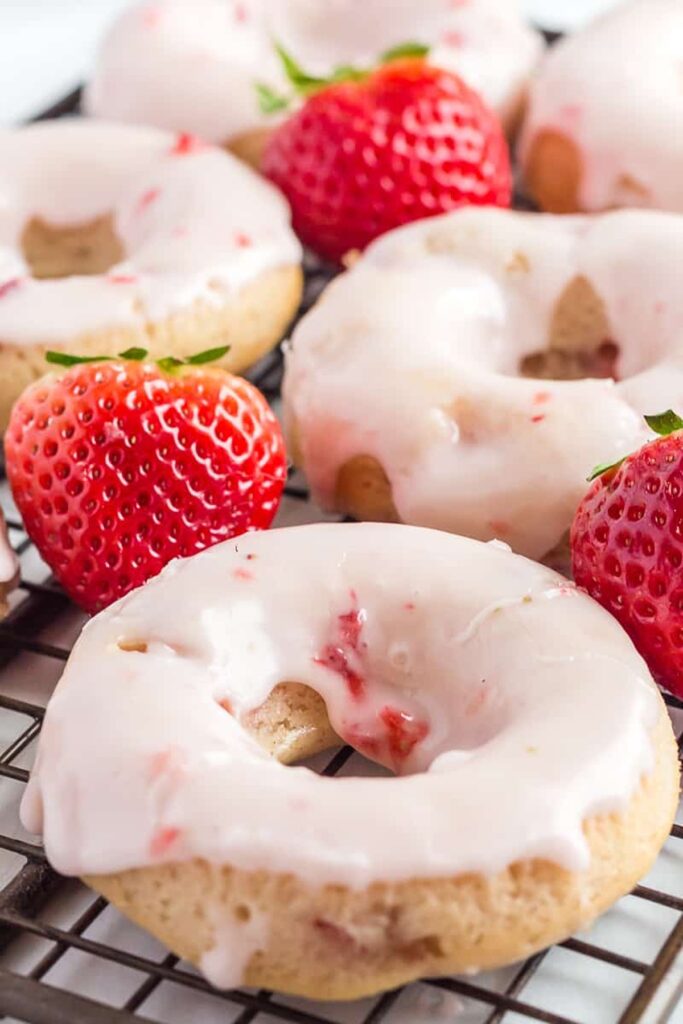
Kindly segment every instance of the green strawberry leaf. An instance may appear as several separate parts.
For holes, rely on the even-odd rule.
[[[380,63],[387,63],[394,60],[406,57],[424,57],[429,53],[430,47],[426,45],[416,42],[407,42],[397,45],[383,52],[380,57]]]
[[[668,436],[675,432],[683,430],[683,420],[674,410],[669,409],[659,414],[643,416],[647,424],[659,436]],[[625,460],[626,456],[616,462],[601,464],[595,467],[586,480],[590,482],[611,470],[617,470]]]
[[[134,361],[143,361],[148,355],[148,350],[138,347],[132,347],[118,354],[118,358]]]
[[[288,109],[291,104],[291,98],[278,94],[267,85],[263,83],[256,83],[255,86],[258,98],[260,111],[264,114],[273,114]]]
[[[185,360],[186,364],[192,366],[203,365],[220,359],[230,351],[230,346],[226,345],[206,350],[189,357]]]
[[[53,351],[47,351],[45,356],[46,360],[49,364],[70,367],[77,365],[105,361],[112,357],[102,355],[100,356],[81,356]]]
[[[623,463],[627,456],[626,456],[612,463],[603,463],[596,466],[592,471],[590,475],[586,478],[587,482],[591,482],[609,471],[617,470]]]
[[[288,80],[297,92],[305,94],[315,91],[329,84],[330,79],[313,76],[307,73],[303,69],[288,51],[279,43],[275,43],[275,48],[282,64],[283,69]]]
[[[288,108],[296,96],[307,97],[330,85],[350,81],[360,81],[368,77],[375,68],[396,59],[407,57],[424,57],[429,51],[429,46],[416,42],[406,42],[393,47],[383,52],[374,67],[360,68],[350,65],[339,65],[326,77],[315,76],[306,72],[293,56],[275,40],[273,44],[286,77],[293,91],[293,95],[289,96],[280,94],[264,83],[256,83],[255,86],[261,111],[266,114],[276,113]]]
[[[180,359],[173,356],[169,356],[156,361],[156,365],[164,372],[173,373],[179,368],[185,366],[201,366],[220,359],[229,352],[230,346],[226,345],[202,351],[191,356],[185,359]]]
[[[644,418],[650,428],[656,433],[661,436],[667,436],[674,432],[683,429],[683,419],[670,409],[662,413],[654,415],[646,415]]]
[[[53,351],[48,351],[45,358],[48,363],[65,367],[72,367],[77,365],[108,361],[118,358],[132,361],[141,362],[148,358],[148,350],[138,347],[132,347],[114,356],[99,355],[95,356],[82,356]],[[200,366],[219,360],[229,352],[231,346],[224,345],[199,352],[185,359],[169,356],[157,360],[156,364],[162,371],[171,372],[182,366]]]
[[[185,365],[185,361],[172,356],[167,356],[156,361],[156,365],[164,372],[171,372],[180,367]]]
[[[349,65],[340,65],[333,70],[329,80],[330,85],[346,81],[360,81],[368,76],[369,71]]]

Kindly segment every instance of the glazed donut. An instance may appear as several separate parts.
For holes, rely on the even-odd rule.
[[[174,136],[157,130],[73,120],[46,123],[0,133],[0,191],[3,197],[0,232],[0,426],[5,427],[13,402],[27,384],[44,373],[46,348],[81,354],[114,354],[136,345],[149,350],[151,357],[184,356],[227,343],[233,346],[221,364],[234,372],[245,368],[277,342],[298,305],[301,293],[300,247],[290,227],[287,203],[272,187],[227,153],[186,136]]]
[[[254,82],[264,82],[279,92],[287,87],[271,41],[277,38],[310,72],[325,76],[340,64],[372,65],[383,51],[407,40],[434,44],[430,59],[439,65],[458,72],[495,108],[510,130],[518,120],[528,79],[542,49],[541,37],[525,25],[506,0],[475,0],[459,6],[447,0],[365,0],[360,17],[358,0],[195,0],[149,0],[122,14],[104,41],[95,73],[85,92],[85,110],[93,115],[117,120],[143,122],[178,131],[190,131],[215,143],[228,144],[240,155],[257,164],[273,118],[260,112]]]
[[[371,524],[319,524],[245,536],[170,565],[157,577],[93,619],[78,642],[47,711],[38,758],[22,807],[22,821],[32,831],[43,830],[48,859],[62,873],[80,875],[122,910],[224,988],[242,983],[321,998],[352,999],[425,975],[486,968],[516,960],[584,926],[635,883],[650,866],[667,834],[678,798],[677,750],[668,716],[648,670],[617,621],[563,577],[496,546],[418,528]],[[400,778],[328,778],[277,761],[324,747],[335,737],[332,731]]]
[[[683,256],[683,216],[658,212],[622,211],[595,217],[561,217],[488,209],[459,211],[396,230],[374,243],[352,269],[334,282],[296,328],[287,358],[283,393],[291,453],[306,474],[315,499],[326,509],[359,518],[397,521],[438,528],[486,540],[498,537],[520,553],[539,559],[560,542],[586,489],[586,478],[597,464],[618,460],[652,436],[641,415],[683,406],[683,297],[677,277]]]
[[[617,207],[646,207],[683,212],[683,106],[681,102],[681,40],[683,36],[683,6],[679,0],[640,0],[623,4],[587,28],[555,45],[548,53],[531,88],[521,147],[521,157],[528,191],[542,208],[552,212],[601,211]]]
[[[19,572],[19,563],[16,555],[10,544],[6,524],[1,511],[0,513],[0,619],[4,618],[8,611],[8,598],[10,593],[14,588],[18,580]]]

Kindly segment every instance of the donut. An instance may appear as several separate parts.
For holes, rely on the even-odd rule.
[[[619,459],[652,437],[641,416],[683,406],[683,299],[677,277],[683,254],[683,216],[653,211],[617,211],[601,215],[560,217],[490,209],[458,211],[401,228],[376,241],[348,272],[336,279],[297,327],[287,351],[283,394],[290,453],[306,474],[314,499],[324,508],[361,519],[395,521],[442,529],[486,540],[498,537],[526,556],[540,559],[564,538],[593,467]]]
[[[387,524],[318,524],[246,535],[179,562],[93,619],[79,639],[47,711],[37,762],[21,810],[25,827],[43,832],[48,861],[61,873],[78,875],[222,988],[245,983],[318,998],[354,999],[422,976],[488,968],[519,959],[587,924],[635,883],[651,865],[671,826],[678,795],[677,749],[667,712],[645,665],[617,621],[566,579],[504,548],[434,531]],[[397,776],[329,778],[281,763],[326,747],[336,735]]]
[[[527,190],[543,210],[559,213],[597,212],[619,207],[644,207],[683,212],[683,108],[681,104],[681,39],[683,35],[683,6],[679,0],[638,0],[624,3],[582,31],[559,42],[547,54],[532,85],[520,151]]]
[[[9,541],[6,523],[0,511],[0,619],[5,618],[9,609],[8,602],[9,595],[16,585],[19,574],[19,564],[18,559]]]
[[[429,60],[459,73],[498,111],[510,131],[519,119],[528,78],[542,50],[541,36],[526,26],[507,0],[477,0],[455,5],[449,0],[391,0],[366,0],[359,18],[358,0],[198,0],[191,4],[178,0],[149,0],[123,13],[104,40],[94,75],[85,91],[84,106],[88,114],[115,120],[143,122],[178,131],[189,131],[216,143],[228,145],[239,155],[257,165],[274,118],[259,111],[255,82],[263,82],[279,93],[288,89],[272,40],[276,39],[315,75],[327,76],[339,65],[371,66],[381,53],[398,44],[415,41],[433,45]]]
[[[0,227],[0,429],[6,425],[12,404],[27,384],[44,373],[46,349],[89,355],[111,355],[135,346],[147,349],[152,357],[185,356],[225,344],[232,345],[221,365],[238,373],[276,344],[296,309],[301,295],[300,247],[290,227],[288,205],[274,189],[228,153],[185,136],[175,136],[158,130],[73,119],[0,132],[0,187],[5,203]]]

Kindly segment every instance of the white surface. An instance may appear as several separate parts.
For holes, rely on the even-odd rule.
[[[89,72],[101,33],[117,13],[125,7],[130,0],[0,0],[0,124],[6,125],[31,116],[60,98],[80,83]],[[594,14],[615,4],[616,0],[521,0],[530,16],[541,26],[556,29],[576,26]]]

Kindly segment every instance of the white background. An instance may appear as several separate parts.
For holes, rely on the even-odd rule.
[[[98,40],[109,21],[131,0],[0,0],[0,124],[10,124],[40,111],[75,87],[87,74],[92,62]],[[522,0],[523,6],[537,23],[546,28],[574,27],[595,12],[614,5],[615,0]]]

